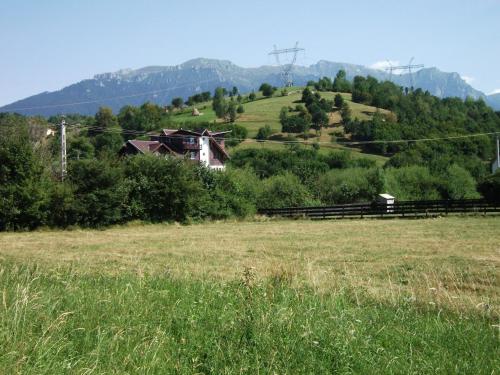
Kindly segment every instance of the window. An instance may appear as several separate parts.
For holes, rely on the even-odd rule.
[[[195,144],[195,138],[193,137],[189,137],[188,143],[191,144]]]
[[[191,160],[195,160],[196,158],[196,152],[190,152],[190,158]]]

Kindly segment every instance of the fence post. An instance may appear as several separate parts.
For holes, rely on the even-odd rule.
[[[323,215],[323,219],[327,218],[326,217],[326,208],[324,205],[322,211]]]
[[[363,220],[363,206],[361,206],[361,217]]]

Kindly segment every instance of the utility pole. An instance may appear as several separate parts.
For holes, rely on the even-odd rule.
[[[64,179],[67,173],[67,165],[66,144],[66,125],[64,115],[61,121],[60,128],[61,135],[60,133],[61,147],[61,181],[64,181]]]
[[[496,159],[497,164],[497,168],[500,169],[500,138],[498,134],[497,135],[497,161]]]

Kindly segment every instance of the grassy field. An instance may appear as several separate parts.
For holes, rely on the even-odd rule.
[[[277,373],[281,374],[312,373],[451,373],[492,374],[499,369],[499,313],[500,217],[454,217],[420,220],[284,221],[219,222],[190,225],[132,225],[102,230],[47,231],[0,234],[0,367],[3,373],[43,374],[64,373]]]
[[[291,106],[293,107],[300,102],[302,87],[289,88],[289,94],[286,96],[281,96],[279,89],[273,98],[265,98],[259,93],[256,100],[244,104],[245,113],[240,116],[235,123],[245,126],[248,130],[250,137],[255,137],[259,128],[267,124],[276,132],[281,132],[281,127],[279,120],[279,116],[281,108]],[[211,102],[206,102],[195,106],[204,114],[201,116],[193,117],[190,111],[173,115],[172,120],[179,122],[197,122],[212,121],[216,120],[215,114],[211,107]],[[377,111],[377,108],[357,103],[351,102],[351,94],[342,93],[343,97],[348,101],[352,112],[353,118],[357,117],[360,119],[369,119],[370,115]],[[322,97],[332,100],[337,93],[329,92],[321,92]],[[331,125],[339,124],[340,118],[338,114],[332,116]],[[378,109],[382,112],[387,112],[386,110]]]
[[[283,97],[278,91],[273,98],[265,98],[258,92],[256,101],[244,103],[245,113],[240,116],[236,122],[237,124],[245,126],[248,130],[250,138],[255,137],[259,128],[267,124],[272,128],[274,132],[280,134],[281,128],[279,121],[279,114],[282,107],[294,106],[301,100],[301,87],[294,87],[289,89],[289,95]],[[338,112],[333,112],[330,117],[330,127],[323,130],[321,136],[315,137],[315,132],[311,129],[309,142],[320,142],[320,151],[326,153],[332,150],[346,150],[352,153],[353,158],[368,158],[376,161],[378,165],[383,165],[389,158],[379,155],[362,153],[360,148],[344,146],[332,141],[332,135],[337,131],[343,131],[340,122],[340,116]],[[204,115],[197,117],[193,117],[190,111],[172,116],[175,122],[192,122],[215,121],[217,120],[214,112],[211,108],[211,102],[198,104],[197,106]],[[361,119],[368,119],[372,114],[376,112],[377,108],[357,103],[351,102],[351,94],[342,93],[342,96],[348,101],[352,111],[353,117],[357,117]],[[258,143],[253,138],[235,147],[230,149],[230,153],[240,149],[253,148],[263,148],[276,150],[285,148],[284,144],[277,142],[272,142]],[[337,93],[329,92],[322,92],[321,95],[326,98],[332,100]],[[378,110],[384,113],[388,111],[379,108]]]

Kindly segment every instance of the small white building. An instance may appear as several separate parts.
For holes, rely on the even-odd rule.
[[[394,210],[393,206],[395,201],[395,197],[391,196],[390,194],[384,193],[383,194],[379,194],[377,198],[377,203],[379,203],[381,205],[385,205],[386,207],[386,212],[393,212]]]

